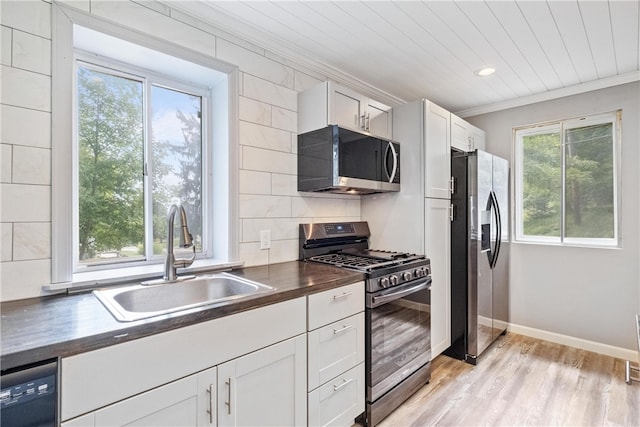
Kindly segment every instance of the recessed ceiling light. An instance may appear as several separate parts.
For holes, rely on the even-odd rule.
[[[494,74],[496,70],[494,68],[490,67],[486,67],[478,70],[475,73],[477,76],[484,77]]]

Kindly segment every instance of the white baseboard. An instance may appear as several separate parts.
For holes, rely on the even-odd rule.
[[[540,339],[589,351],[625,360],[629,360],[635,362],[639,362],[639,352],[635,350],[627,349],[565,335],[510,323],[508,329],[508,331],[518,334]]]

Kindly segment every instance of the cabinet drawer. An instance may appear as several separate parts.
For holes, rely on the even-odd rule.
[[[321,386],[308,394],[309,426],[324,426],[328,425],[337,426],[352,426],[354,423],[354,419],[364,411],[365,405],[364,363],[361,363],[352,369]]]
[[[364,361],[364,312],[358,314],[312,331],[308,333],[308,390],[311,391],[327,381],[350,369],[356,365]]]
[[[364,310],[364,282],[359,282],[354,284],[341,287],[308,296],[308,330],[312,330],[336,321],[350,316]]]

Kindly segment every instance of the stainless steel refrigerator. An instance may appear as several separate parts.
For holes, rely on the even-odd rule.
[[[476,365],[478,356],[506,330],[509,319],[509,266],[509,161],[479,150],[469,153],[452,153],[451,163],[455,189],[452,195],[453,215],[451,232],[451,346],[443,353]]]

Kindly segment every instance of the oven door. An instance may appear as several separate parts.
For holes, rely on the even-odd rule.
[[[430,305],[430,295],[431,277],[426,277],[392,288],[368,294],[366,304],[366,331],[367,401],[374,402],[431,360]]]

